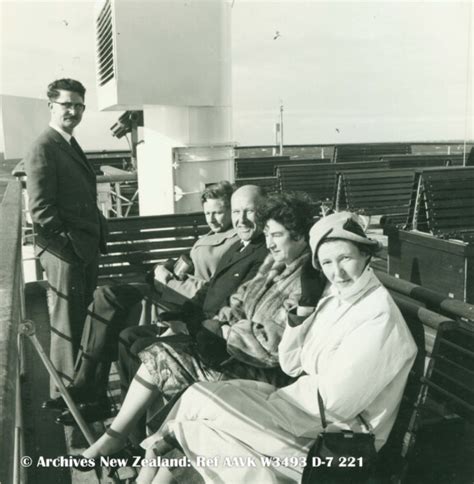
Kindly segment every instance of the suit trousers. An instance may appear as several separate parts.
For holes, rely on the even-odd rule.
[[[130,284],[106,285],[99,287],[95,290],[93,300],[88,309],[82,334],[79,352],[76,362],[73,385],[78,389],[87,390],[87,394],[93,395],[97,398],[103,397],[106,393],[110,363],[117,360],[120,352],[122,353],[118,363],[118,368],[122,383],[122,395],[124,395],[139,366],[138,358],[132,356],[130,360],[125,358],[136,339],[153,334],[159,329],[153,325],[138,326],[142,310],[141,301],[146,297],[150,295],[151,289],[149,285],[144,283],[132,283]],[[127,329],[133,330],[131,338],[127,336]],[[177,294],[182,300],[187,299]],[[134,330],[138,330],[136,338]],[[172,301],[176,304],[179,299]]]
[[[49,285],[48,296],[48,306],[50,318],[51,335],[50,348],[50,357],[53,364],[66,385],[72,382],[74,374],[74,363],[77,356],[88,305],[91,301],[97,283],[98,267],[98,251],[87,264],[77,256],[71,248],[66,256],[59,256],[46,250],[39,255],[41,265],[45,271]],[[50,385],[50,393],[52,399],[60,395],[52,379]]]
[[[105,398],[106,393],[110,363],[118,359],[117,365],[120,377],[122,399],[126,394],[129,386],[141,363],[138,357],[133,351],[133,345],[144,337],[152,337],[161,329],[154,325],[138,326],[140,317],[142,299],[149,293],[149,286],[144,284],[124,284],[113,286],[102,286],[96,289],[93,301],[89,307],[82,336],[80,352],[76,365],[76,370],[73,385],[77,388],[87,391],[92,400]],[[145,436],[146,417],[142,417],[131,430],[129,438],[138,445]]]
[[[83,390],[87,389],[89,394],[94,394],[98,398],[106,395],[109,371],[111,362],[117,360],[117,349],[120,332],[126,327],[139,325],[141,311],[141,301],[148,291],[148,284],[124,284],[114,286],[107,285],[99,287],[95,290],[93,300],[88,309],[83,330],[79,353],[76,363],[74,380],[73,385],[77,388]]]

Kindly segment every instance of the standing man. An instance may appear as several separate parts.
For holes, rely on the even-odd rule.
[[[48,129],[35,141],[25,159],[29,208],[34,225],[37,244],[37,255],[45,271],[49,285],[48,302],[51,326],[51,343],[50,354],[52,362],[67,385],[72,380],[75,360],[77,355],[88,304],[91,302],[97,279],[99,250],[105,253],[105,219],[97,208],[96,174],[73,135],[73,130],[81,122],[85,107],[85,88],[80,82],[70,79],[59,79],[50,84],[47,91],[50,122]],[[51,381],[51,397],[58,396],[57,390]]]

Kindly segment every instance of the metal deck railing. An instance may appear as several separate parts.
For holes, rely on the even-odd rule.
[[[7,185],[0,208],[0,407],[2,411],[0,418],[0,453],[3,462],[0,468],[0,482],[18,484],[26,481],[26,475],[23,468],[19,466],[20,458],[23,453],[23,443],[20,386],[20,376],[22,372],[22,360],[18,327],[24,316],[23,278],[21,249],[22,245],[21,220],[21,189],[20,184],[16,179],[9,182],[1,182]]]

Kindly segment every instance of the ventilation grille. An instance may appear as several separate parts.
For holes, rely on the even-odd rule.
[[[115,68],[113,43],[112,12],[111,1],[107,0],[96,21],[97,60],[97,77],[99,86],[102,86],[115,77]]]

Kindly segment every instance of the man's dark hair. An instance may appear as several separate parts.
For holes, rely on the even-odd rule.
[[[234,186],[229,182],[224,180],[214,184],[208,186],[201,195],[201,203],[204,204],[207,200],[214,199],[222,200],[226,207],[230,207],[231,201],[231,197],[234,191]]]
[[[272,194],[265,198],[257,209],[257,219],[262,228],[270,218],[284,226],[290,233],[293,241],[302,237],[307,241],[309,237],[309,231],[314,222],[313,219],[315,212],[312,202],[309,196],[300,192],[283,192],[276,194]]]
[[[79,94],[84,100],[86,91],[85,87],[78,81],[67,78],[64,79],[59,79],[54,81],[48,85],[47,96],[49,100],[54,100],[58,98],[60,94],[59,90],[71,91]]]

